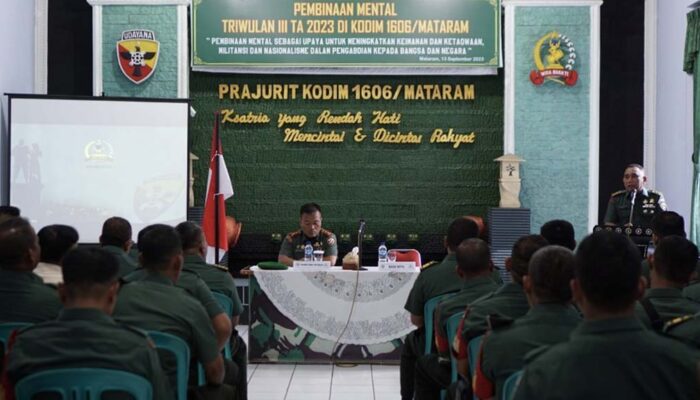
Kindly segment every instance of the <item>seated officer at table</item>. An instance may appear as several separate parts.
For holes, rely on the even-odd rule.
[[[181,241],[174,228],[164,225],[157,225],[152,227],[139,239],[140,261],[146,272],[143,278],[124,285],[120,292],[114,314],[116,320],[146,330],[159,331],[175,335],[183,339],[189,346],[193,359],[200,362],[204,367],[208,388],[204,387],[199,389],[215,391],[205,398],[229,398],[234,395],[231,387],[221,383],[235,384],[237,377],[236,365],[232,363],[225,364],[213,329],[207,313],[201,303],[181,288],[174,285],[180,275],[183,263]],[[163,364],[169,377],[175,377],[175,365]],[[190,367],[196,367],[196,363],[192,363]]]
[[[71,250],[65,257],[63,264],[63,282],[58,289],[64,307],[56,320],[42,323],[20,330],[8,354],[7,375],[11,384],[15,384],[24,377],[40,371],[56,368],[104,368],[121,370],[143,376],[150,382],[153,388],[154,399],[171,400],[173,395],[159,361],[157,353],[144,331],[114,321],[111,316],[119,289],[117,260],[110,254],[99,248]]]
[[[641,259],[638,249],[626,236],[607,231],[601,231],[591,234],[581,242],[576,253],[575,276],[571,283],[573,298],[584,315],[584,321],[572,332],[569,341],[555,345],[546,350],[528,354],[523,376],[515,396],[516,400],[581,399],[667,399],[681,400],[700,399],[698,364],[700,353],[687,345],[659,335],[645,328],[634,316],[635,303],[644,293],[644,282],[641,276]]]
[[[101,235],[99,239],[101,246],[116,257],[119,263],[119,276],[122,278],[136,269],[138,265],[128,254],[133,244],[132,239],[132,228],[130,224],[126,219],[119,217],[110,217],[103,223]]]
[[[490,329],[482,343],[481,352],[474,379],[474,393],[481,399],[494,398],[501,399],[503,384],[510,375],[523,367],[525,354],[541,346],[556,344],[568,340],[570,333],[582,321],[579,313],[571,304],[572,297],[570,283],[574,273],[574,254],[567,248],[560,246],[547,246],[537,251],[530,260],[528,274],[523,277],[523,286],[531,307],[526,315],[516,320],[492,318],[490,322]]]
[[[286,235],[281,245],[278,257],[279,262],[288,266],[292,265],[294,260],[302,260],[304,257],[304,248],[307,242],[310,242],[315,250],[323,250],[324,254],[323,261],[329,261],[333,266],[336,263],[338,252],[336,236],[331,232],[321,228],[322,220],[321,209],[319,205],[315,203],[308,203],[301,206],[300,213],[300,230],[292,232]]]
[[[34,323],[55,319],[62,307],[55,289],[45,285],[41,278],[32,272],[35,268],[40,258],[40,249],[37,236],[28,221],[19,217],[15,217],[6,220],[0,224],[0,322],[25,322]]]
[[[604,225],[617,226],[627,225],[631,222],[634,227],[638,226],[643,228],[647,228],[651,226],[651,221],[655,214],[667,210],[667,205],[663,196],[660,192],[644,188],[647,180],[642,166],[638,164],[629,164],[625,169],[623,177],[623,184],[625,189],[612,194],[610,198],[604,220]],[[632,213],[632,218],[630,221],[630,213]]]
[[[650,258],[651,274],[651,287],[647,289],[643,298],[637,303],[635,311],[636,316],[644,325],[657,331],[661,331],[665,323],[675,318],[700,312],[700,303],[683,296],[682,289],[687,285],[691,275],[695,271],[698,258],[698,249],[694,244],[683,237],[671,235],[663,238],[658,244],[656,251]]]

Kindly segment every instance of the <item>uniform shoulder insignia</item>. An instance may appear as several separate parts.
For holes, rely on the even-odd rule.
[[[488,314],[487,317],[487,324],[490,330],[498,330],[513,325],[514,319],[506,317],[502,315],[496,314]]]
[[[618,191],[617,191],[611,194],[611,197],[614,197],[627,193],[625,190],[620,190]]]
[[[424,270],[434,266],[438,264],[440,264],[436,261],[431,261],[422,265],[421,270]]]
[[[320,234],[322,234],[326,236],[330,236],[334,233],[326,229],[322,228],[320,231]]]
[[[222,271],[227,272],[229,271],[228,267],[222,265],[216,264],[210,264],[216,269]]]
[[[285,238],[287,241],[292,242],[293,242],[294,238],[298,237],[301,233],[300,229],[299,231],[295,231],[287,234]]]
[[[688,321],[693,319],[695,317],[692,315],[686,315],[684,316],[677,317],[673,319],[672,319],[665,323],[662,331],[665,333],[682,324]]]

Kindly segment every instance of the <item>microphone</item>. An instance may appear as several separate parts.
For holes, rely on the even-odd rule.
[[[637,193],[637,189],[633,189],[632,193],[630,194],[632,195],[631,200],[631,205],[629,218],[628,225],[631,226],[632,226],[633,211],[635,203]]]
[[[360,222],[358,230],[357,246],[358,250],[358,272],[362,265],[363,246],[362,248],[362,237],[365,230],[365,220],[360,218]]]
[[[362,218],[359,222],[359,226],[358,233],[363,233],[365,229],[365,220],[363,219]]]

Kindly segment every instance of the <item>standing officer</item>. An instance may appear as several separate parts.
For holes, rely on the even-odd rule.
[[[279,262],[288,266],[292,265],[294,260],[299,260],[304,258],[304,248],[307,242],[310,242],[315,250],[323,250],[324,254],[323,261],[329,261],[333,266],[336,263],[338,252],[336,236],[331,232],[321,228],[322,222],[321,207],[315,203],[308,203],[301,206],[300,213],[300,230],[292,232],[286,235],[281,245],[278,257]]]
[[[700,386],[698,380],[698,364],[700,353],[688,346],[645,329],[634,316],[635,301],[644,293],[645,282],[641,277],[641,259],[638,249],[626,236],[607,231],[600,231],[590,235],[581,242],[576,252],[575,277],[571,283],[573,298],[584,315],[584,321],[572,333],[569,341],[555,345],[543,352],[527,354],[527,364],[515,397],[518,400],[536,399],[540,400],[559,399],[575,400],[592,399],[664,399],[687,400],[700,398]]]
[[[650,227],[652,219],[656,213],[667,210],[667,206],[663,196],[660,192],[644,188],[647,180],[642,166],[638,164],[629,164],[625,169],[623,177],[623,184],[625,189],[612,194],[610,198],[604,220],[605,225],[618,226],[630,224],[644,228]]]
[[[119,287],[117,259],[101,248],[71,250],[63,260],[63,282],[58,289],[64,307],[56,320],[34,325],[19,331],[8,355],[7,374],[11,383],[16,384],[19,380],[36,372],[58,368],[105,368],[122,370],[143,376],[151,383],[155,400],[173,399],[172,394],[155,349],[144,332],[130,326],[117,323],[111,317],[116,301]]]

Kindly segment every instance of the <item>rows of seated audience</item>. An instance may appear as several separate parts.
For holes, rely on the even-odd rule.
[[[62,368],[99,368],[125,371],[144,377],[151,385],[154,399],[196,398],[207,399],[247,399],[246,346],[235,329],[243,309],[232,277],[225,268],[205,263],[206,242],[201,228],[194,223],[184,222],[175,227],[160,224],[148,226],[138,233],[136,260],[130,256],[132,231],[129,222],[119,217],[110,218],[104,222],[99,246],[77,247],[78,233],[65,224],[43,227],[37,234],[27,220],[16,216],[0,216],[0,323],[17,325],[3,346],[4,358],[2,382],[5,399],[14,399],[14,388],[22,379],[40,371]],[[176,356],[157,345],[156,335],[178,338],[185,343],[191,357],[189,371],[184,371],[186,382],[180,386]]]
[[[401,399],[700,399],[700,283],[698,279],[698,248],[685,237],[683,217],[672,211],[659,212],[652,221],[654,253],[643,260],[638,248],[626,235],[604,230],[587,236],[577,245],[572,224],[558,219],[541,226],[540,233],[519,237],[505,263],[507,280],[496,272],[489,244],[480,237],[480,228],[471,217],[459,217],[449,224],[444,244],[447,254],[441,262],[423,266],[404,305],[416,329],[406,336],[400,360]],[[158,334],[173,335],[185,342],[191,354],[187,399],[247,399],[246,346],[235,330],[242,308],[233,280],[224,268],[205,263],[206,242],[200,227],[188,221],[175,226],[155,224],[140,230],[134,247],[130,222],[116,216],[104,221],[99,246],[77,247],[79,233],[67,225],[46,226],[36,233],[28,221],[16,215],[4,216],[0,213],[0,323],[21,323],[4,344],[2,382],[5,399],[13,399],[15,385],[36,372],[55,368],[86,367],[122,370],[144,377],[152,386],[154,400],[181,398],[177,358],[157,345]]]

